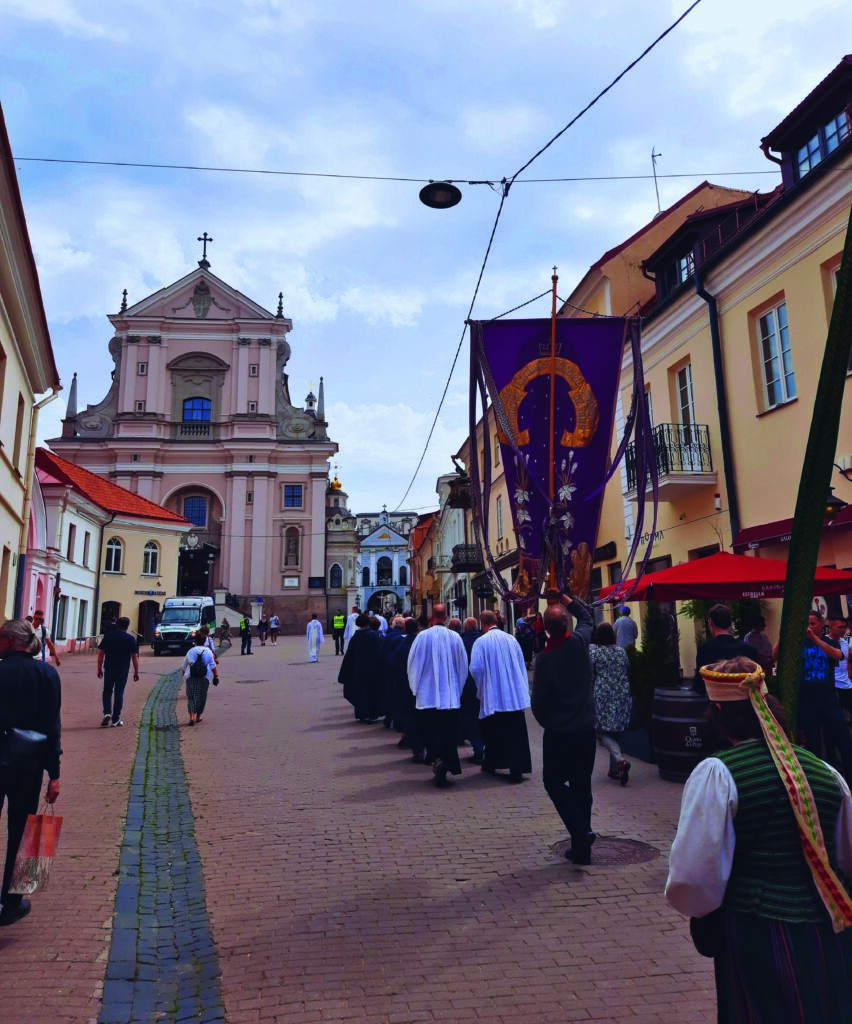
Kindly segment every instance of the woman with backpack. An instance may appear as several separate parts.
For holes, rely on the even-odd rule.
[[[218,685],[219,677],[214,654],[206,644],[207,637],[199,630],[194,646],[188,651],[183,664],[183,672],[186,683],[187,701],[189,716],[189,725],[193,727],[196,721],[200,722],[205,709],[208,691],[211,679],[214,685]]]

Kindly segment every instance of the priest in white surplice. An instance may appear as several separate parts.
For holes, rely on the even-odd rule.
[[[348,618],[344,631],[344,653],[352,636],[356,630],[355,621],[360,613],[357,606],[352,606],[351,613]]]
[[[482,770],[493,775],[498,769],[508,769],[510,782],[522,782],[524,775],[532,772],[531,757],[525,711],[530,706],[529,685],[523,652],[517,640],[509,634],[497,628],[497,618],[494,612],[483,611],[479,620],[484,634],[473,643],[470,664],[470,673],[476,683],[480,705],[480,724],[485,748]]]
[[[317,618],[317,614],[313,613],[312,618],[307,627],[306,633],[309,663],[318,661],[320,647],[324,639],[321,625]]]
[[[407,670],[410,687],[416,699],[417,716],[426,742],[426,762],[432,764],[436,787],[444,787],[448,775],[461,776],[457,744],[458,740],[460,697],[468,672],[467,656],[460,636],[446,627],[447,611],[445,605],[433,606],[431,627],[416,636],[408,657]]]

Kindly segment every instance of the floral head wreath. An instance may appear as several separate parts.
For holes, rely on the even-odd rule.
[[[802,767],[786,734],[765,701],[766,688],[763,670],[756,666],[752,672],[729,673],[717,672],[710,666],[700,669],[711,701],[720,702],[749,699],[756,714],[769,749],[783,782],[794,813],[803,851],[818,891],[831,917],[835,933],[852,926],[852,900],[829,863],[823,835],[813,794]]]

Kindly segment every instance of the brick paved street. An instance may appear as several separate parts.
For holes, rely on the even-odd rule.
[[[521,786],[510,786],[463,762],[464,778],[439,791],[382,726],[356,724],[335,680],[338,664],[327,643],[318,665],[307,665],[302,639],[284,637],[277,648],[256,646],[250,659],[232,650],[222,659],[222,686],[212,691],[203,723],[189,730],[183,699],[178,699],[177,720],[210,921],[228,1024],[251,1022],[445,1022],[449,1024],[586,1021],[698,1024],[713,1019],[712,966],[693,951],[685,924],[660,897],[682,788],[659,780],[656,770],[637,761],[625,790],[607,779],[601,750],[596,779],[594,825],[601,836],[641,840],[662,855],[635,865],[573,868],[553,848],[566,837],[540,784],[540,729],[530,721],[535,776]],[[110,947],[122,831],[144,702],[158,675],[174,668],[177,659],[144,656],[142,682],[129,690],[125,730],[99,730],[98,688],[91,661],[67,659],[63,665],[65,744],[61,806],[66,821],[54,878],[28,919],[0,933],[0,961],[5,983],[0,990],[0,1020],[25,1023],[97,1021]],[[156,1001],[175,980],[164,964],[147,1019],[140,1003],[135,1020],[216,1020],[215,999],[157,1016]],[[175,804],[162,839],[192,844]],[[196,922],[177,922],[178,943],[204,943]],[[171,775],[165,789],[179,784],[180,759],[170,746],[162,761]],[[165,707],[171,700],[163,686],[153,700]],[[177,899],[156,904],[173,915]],[[157,858],[143,843],[143,859]]]

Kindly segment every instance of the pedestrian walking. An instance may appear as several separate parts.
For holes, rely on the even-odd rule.
[[[435,785],[440,788],[446,785],[447,775],[461,776],[457,743],[459,724],[460,697],[468,671],[467,656],[460,635],[446,628],[447,612],[445,605],[435,604],[432,611],[432,624],[430,628],[418,634],[411,647],[407,662],[407,670],[411,689],[415,696],[419,724],[426,741],[427,761],[432,765]]]
[[[57,668],[62,664],[50,634],[45,624],[45,613],[43,609],[38,609],[33,612],[32,621],[34,629],[41,643],[41,652],[40,656],[42,661],[46,660],[48,654],[52,657]]]
[[[204,646],[208,648],[213,655],[215,663],[218,667],[219,659],[213,640],[210,635],[210,627],[205,625],[199,628],[196,635],[196,645]]]
[[[121,717],[123,708],[125,690],[132,663],[134,683],[139,680],[138,641],[129,631],[130,619],[123,615],[116,622],[116,629],[104,635],[98,647],[97,664],[96,669],[98,679],[103,679],[102,698],[102,713],[101,727],[120,727],[124,724]]]
[[[344,631],[344,652],[351,638],[357,628],[356,621],[360,613],[359,609],[355,606],[352,606],[351,613],[348,617]]]
[[[846,879],[852,874],[852,800],[847,784],[837,772],[807,750],[792,745],[781,705],[767,693],[762,668],[752,660],[739,657],[701,669],[709,699],[711,720],[717,733],[731,746],[700,761],[685,784],[677,833],[671,851],[665,895],[670,905],[691,919],[691,934],[700,953],[714,959],[718,1024],[804,1024],[849,1022],[852,1002],[849,965],[852,960],[852,904]]]
[[[843,652],[837,641],[822,636],[824,622],[821,613],[812,610],[809,616],[802,656],[798,700],[798,725],[804,735],[804,746],[819,758],[823,752],[823,739],[830,754],[834,754],[835,749],[840,753],[843,775],[847,783],[852,784],[852,739],[836,694],[835,679],[836,668],[843,660]],[[777,651],[773,651],[773,657],[777,662]]]
[[[269,637],[272,646],[276,646],[280,628],[280,617],[276,614],[274,614],[269,617]]]
[[[232,646],[230,624],[227,618],[223,617],[220,627],[220,648],[227,645],[228,650]]]
[[[47,770],[49,780],[45,796],[48,805],[56,802],[60,789],[61,721],[61,681],[56,669],[40,660],[40,642],[32,625],[24,619],[10,619],[0,626],[0,813],[6,803],[7,815],[7,848],[0,895],[0,926],[10,926],[31,912],[30,901],[8,891],[17,854],[29,814],[37,813],[43,775]],[[14,751],[11,741],[15,730],[31,731],[44,738],[24,750]]]
[[[479,718],[481,703],[477,694],[476,682],[468,671],[460,700],[460,739],[470,741],[473,752],[468,760],[473,764],[482,765],[484,758],[484,745]],[[461,636],[469,664],[474,643],[483,635],[475,617],[468,617],[463,622]]]
[[[219,678],[218,671],[213,653],[206,644],[199,642],[187,652],[183,665],[183,673],[186,684],[187,703],[190,727],[200,722],[205,709],[210,682],[218,686]]]
[[[268,618],[265,614],[261,614],[257,627],[257,634],[261,646],[266,646],[266,641],[269,624]]]
[[[533,659],[535,647],[535,639],[534,618],[522,617],[516,623],[514,636],[521,648],[524,661],[527,666],[531,666]]]
[[[525,709],[530,706],[529,683],[524,654],[518,641],[509,634],[498,630],[496,614],[486,609],[480,614],[481,637],[473,643],[470,664],[470,674],[476,683],[480,707],[479,717],[484,745],[484,760],[480,770],[493,775],[497,770],[508,769],[510,782],[522,782],[524,774],[531,774],[532,768]]]
[[[637,624],[631,617],[631,612],[629,607],[625,605],[619,608],[619,615],[614,625],[614,630],[617,646],[621,648],[625,648],[631,646],[635,646],[639,633],[639,629]]]
[[[617,646],[614,629],[609,623],[603,622],[596,627],[594,634],[594,649],[590,651],[590,656],[597,722],[597,738],[609,753],[609,777],[618,780],[622,786],[627,786],[631,764],[624,757],[620,746],[621,734],[628,726],[632,702],[629,678],[629,662],[625,648]]]
[[[342,656],[344,649],[344,635],[346,624],[346,618],[342,609],[334,612],[332,621],[333,635],[335,646],[335,656]]]
[[[420,731],[416,708],[416,700],[411,688],[407,671],[408,655],[419,631],[419,624],[416,618],[410,617],[404,621],[404,633],[402,639],[392,652],[391,665],[393,678],[392,689],[392,712],[395,726],[402,734],[397,747],[411,749],[413,762],[421,764],[425,762],[425,740]]]
[[[356,721],[372,724],[381,714],[381,640],[377,632],[371,628],[369,615],[359,615],[356,620],[356,630],[347,644],[337,681],[344,686],[343,696],[353,707]]]
[[[562,597],[562,604],[550,604],[543,615],[549,638],[544,650],[536,659],[531,700],[533,714],[544,730],[542,751],[544,787],[571,837],[571,846],[564,856],[576,864],[591,864],[591,846],[596,837],[591,827],[592,793],[591,783],[596,753],[595,708],[588,648],[594,625],[591,613],[579,600]],[[576,621],[575,631],[570,635],[567,608]]]
[[[317,614],[313,612],[311,620],[308,624],[306,632],[307,639],[308,659],[309,663],[314,663],[318,661],[320,651],[320,647],[324,640],[321,624],[318,620]]]
[[[239,624],[239,633],[241,641],[241,655],[251,655],[252,637],[251,629],[252,625],[249,617],[245,615],[241,617]]]

